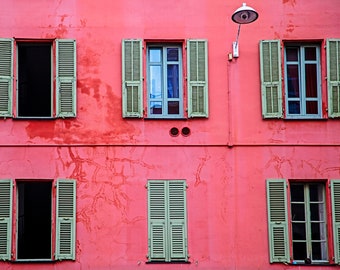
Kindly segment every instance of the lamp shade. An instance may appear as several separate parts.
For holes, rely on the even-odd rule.
[[[258,17],[258,13],[252,8],[246,5],[246,3],[243,3],[242,7],[238,8],[233,14],[232,16],[232,20],[236,23],[241,24],[247,24],[255,21]]]

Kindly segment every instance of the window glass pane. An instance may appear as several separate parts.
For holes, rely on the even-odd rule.
[[[312,240],[326,240],[326,224],[323,222],[319,223],[312,223],[311,226],[312,235]]]
[[[309,191],[310,201],[313,202],[322,202],[323,200],[323,192],[322,185],[320,184],[309,184]]]
[[[302,185],[291,185],[291,201],[294,202],[304,202],[304,186]]]
[[[306,242],[293,242],[293,259],[296,260],[305,260],[303,259],[307,258],[306,251]]]
[[[179,59],[179,55],[178,48],[168,48],[167,51],[167,61],[178,61]]]
[[[327,246],[326,242],[313,242],[312,245],[312,260],[327,260]]]
[[[305,209],[304,204],[298,204],[292,203],[291,206],[292,216],[292,220],[295,221],[305,221]]]
[[[179,72],[178,65],[167,65],[167,75],[168,94],[168,98],[179,98]]]
[[[288,92],[288,97],[298,97],[300,96],[299,89],[299,69],[298,65],[288,65],[287,68],[287,74]]]
[[[162,102],[150,102],[150,110],[151,114],[162,114]]]
[[[305,67],[305,75],[306,93],[306,97],[317,97],[317,68],[316,64],[306,64]]]
[[[161,62],[161,49],[157,48],[153,48],[149,49],[149,62],[157,62],[157,63]]]
[[[286,48],[286,57],[287,61],[298,61],[298,48],[288,47],[290,48]]]
[[[168,104],[168,114],[179,114],[179,101],[169,101]]]
[[[293,235],[293,239],[296,240],[306,240],[306,236],[305,223],[293,223],[292,225]]]
[[[150,98],[161,98],[162,96],[162,85],[161,70],[161,66],[150,66],[150,83],[149,81],[150,89]]]
[[[289,114],[300,114],[300,102],[298,101],[289,101],[288,104],[288,110]]]
[[[306,47],[305,50],[305,60],[316,60],[316,47]]]
[[[323,210],[323,204],[319,204],[319,203],[317,204],[311,204],[310,206],[310,210],[311,220],[314,221],[322,221],[324,220],[322,215],[324,211]]]
[[[306,113],[309,114],[318,114],[318,102],[316,101],[307,101],[306,104]]]

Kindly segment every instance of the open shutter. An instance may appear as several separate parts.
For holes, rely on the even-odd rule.
[[[207,40],[187,40],[187,57],[188,75],[187,73],[188,81],[188,117],[208,117],[208,55]]]
[[[166,187],[164,181],[149,181],[148,184],[148,231],[149,261],[165,261],[167,256],[166,255],[166,204]]]
[[[11,260],[11,248],[12,226],[12,180],[0,180],[0,260]]]
[[[56,253],[55,258],[58,260],[68,259],[71,260],[75,260],[75,243],[76,209],[76,184],[75,180],[65,179],[58,179],[57,182],[57,190],[56,213]]]
[[[340,117],[340,39],[327,39],[327,63],[328,97],[328,113],[329,117],[335,118],[336,117]]]
[[[122,43],[122,103],[123,112],[122,113],[123,117],[143,117],[143,108],[142,87],[143,83],[142,68],[142,40],[123,40]]]
[[[170,239],[170,260],[180,260],[187,261],[188,257],[187,250],[187,239],[186,204],[186,185],[184,181],[178,180],[173,180],[168,182],[169,210],[169,217]]]
[[[281,67],[280,44],[280,40],[264,40],[260,42],[260,57],[261,79],[261,90],[262,108],[262,112],[263,118],[283,118],[282,107],[282,96]]]
[[[57,101],[57,117],[76,117],[76,40],[56,39],[56,58],[57,62],[56,69]]]
[[[332,222],[334,242],[334,257],[335,263],[340,264],[340,212],[340,180],[331,180],[331,192],[332,212]]]
[[[285,263],[290,261],[289,251],[288,232],[288,227],[286,185],[286,181],[283,179],[267,179],[267,200],[268,222],[269,237],[270,259],[270,263],[277,262],[281,262]]]
[[[0,39],[0,117],[12,117],[12,102],[13,80],[13,39]]]

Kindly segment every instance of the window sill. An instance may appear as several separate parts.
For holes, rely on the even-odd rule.
[[[191,262],[189,261],[172,261],[168,262],[164,261],[147,261],[146,264],[191,264]]]
[[[18,259],[16,260],[12,260],[9,262],[16,263],[40,263],[38,264],[43,263],[55,263],[56,261],[57,260],[47,259]]]

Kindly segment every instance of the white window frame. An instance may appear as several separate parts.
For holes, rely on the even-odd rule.
[[[284,67],[285,93],[285,97],[286,119],[309,119],[322,118],[322,102],[321,79],[321,74],[320,51],[320,45],[316,44],[304,44],[288,43],[284,43]],[[306,77],[305,64],[316,64],[317,70],[317,97],[306,97],[306,88],[305,81]],[[299,83],[299,97],[288,97],[288,85],[287,66],[291,64],[298,65]],[[288,61],[287,58],[286,49],[290,47],[298,48],[298,61]],[[307,114],[306,109],[306,105],[307,101],[317,101],[318,107],[318,114]],[[305,60],[305,48],[312,47],[316,49],[316,60]],[[298,101],[300,104],[300,114],[289,113],[289,101]]]
[[[160,43],[154,44],[150,43],[152,44],[147,44],[147,106],[148,110],[147,115],[148,118],[183,118],[183,60],[182,45],[177,43],[173,44],[166,43],[162,44]],[[159,98],[151,98],[151,94],[152,84],[150,76],[150,67],[156,65],[150,63],[150,53],[149,55],[150,49],[156,49],[154,48],[160,49],[161,53],[161,62],[157,65],[161,67],[161,78],[162,96]],[[169,98],[167,95],[168,86],[167,85],[167,64],[177,64],[178,66],[179,93],[179,98]],[[179,101],[179,114],[168,114],[168,101]],[[167,61],[167,49],[174,48],[178,49],[178,61]],[[162,102],[162,114],[152,114],[151,107],[152,102]]]

